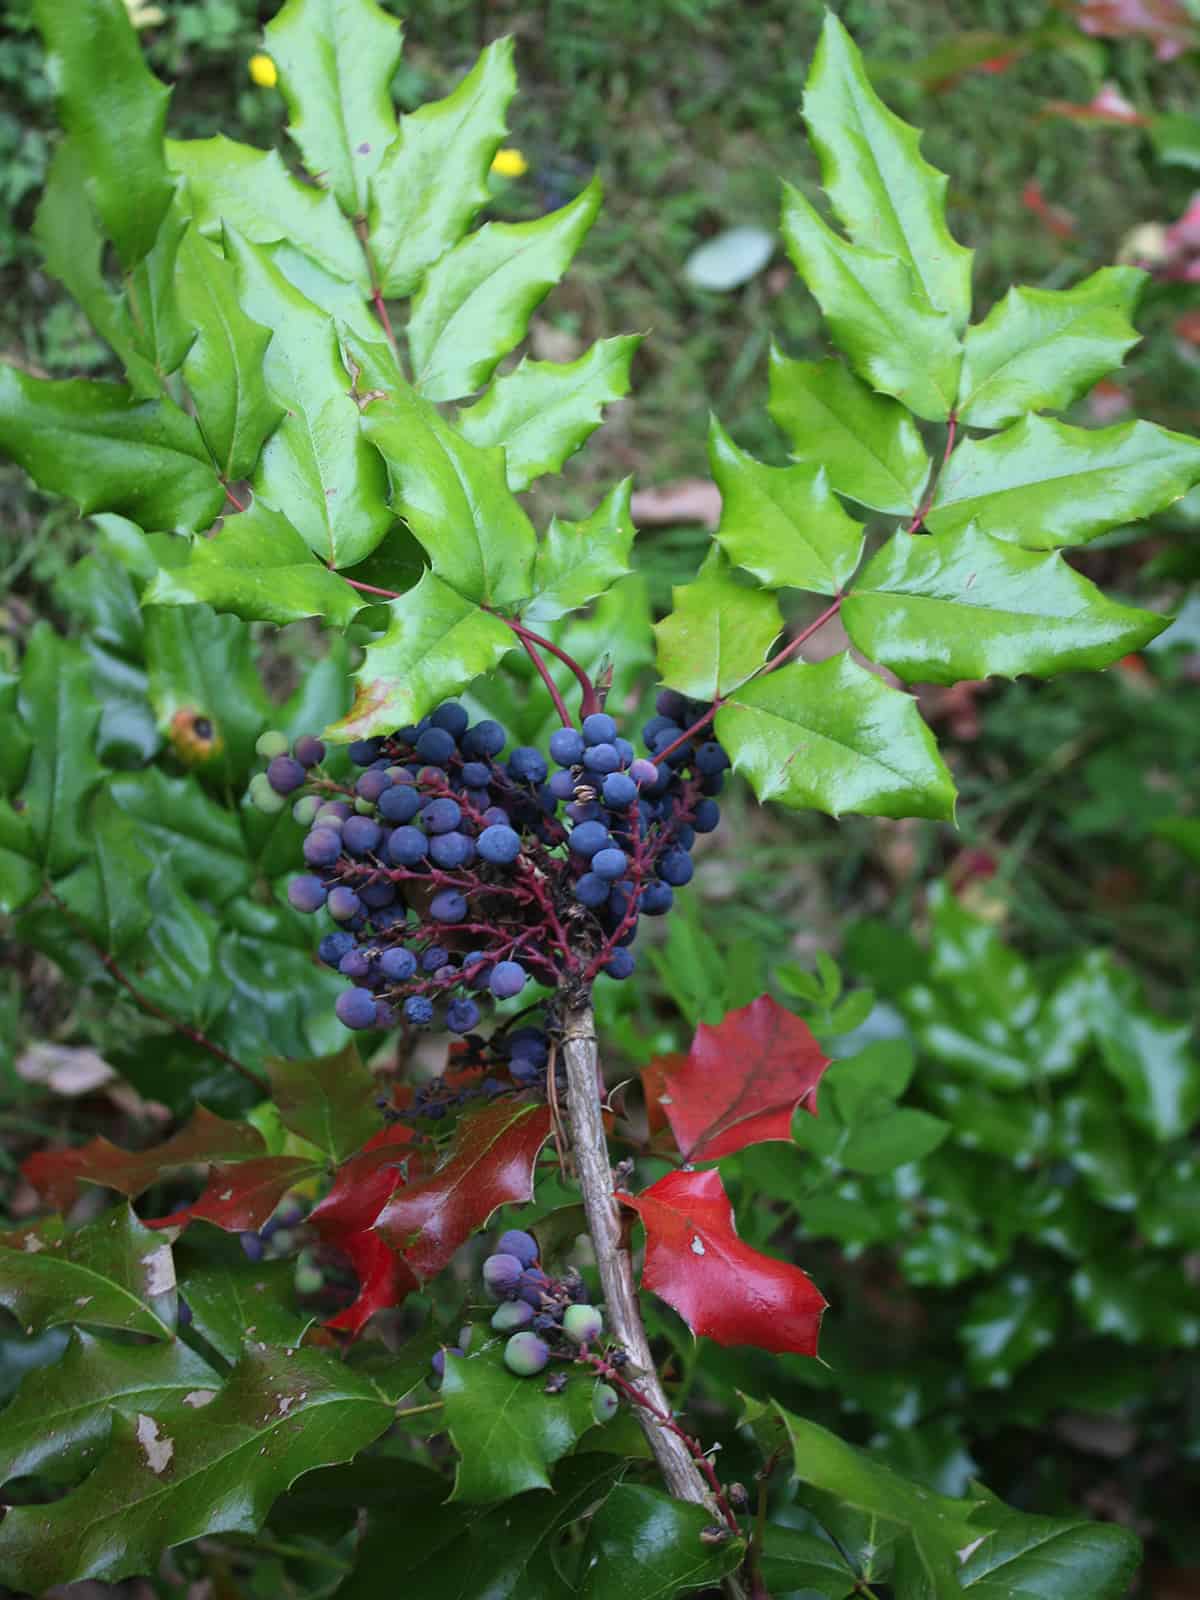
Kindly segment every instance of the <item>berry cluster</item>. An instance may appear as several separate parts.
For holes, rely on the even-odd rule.
[[[427,1028],[441,1005],[448,1030],[468,1035],[481,1020],[480,999],[518,996],[531,979],[553,988],[590,983],[600,972],[621,980],[631,975],[639,916],[662,916],[694,872],[689,852],[697,835],[714,830],[728,757],[718,743],[689,741],[683,729],[706,709],[665,690],[642,734],[651,759],[638,758],[610,715],[587,715],[580,730],[562,727],[549,740],[550,763],[535,747],[516,747],[501,761],[508,736],[494,720],[471,724],[463,706],[447,701],[418,724],[348,746],[351,761],[364,770],[351,786],[326,774],[322,741],[304,736],[290,750],[283,734],[266,733],[257,744],[270,765],[250,783],[253,802],[271,812],[293,803],[293,815],[308,827],[302,853],[310,870],[289,884],[289,902],[304,913],[325,910],[336,926],[320,940],[319,957],[351,980],[335,1009],[346,1027],[385,1028],[400,1019]],[[534,1081],[545,1069],[546,1035],[535,1029],[512,1035],[509,1071],[515,1082]]]

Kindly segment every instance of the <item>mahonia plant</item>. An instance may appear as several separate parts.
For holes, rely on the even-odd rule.
[[[241,1533],[278,1552],[275,1527],[332,1529],[350,1600],[406,1579],[418,1594],[640,1600],[722,1585],[729,1597],[798,1590],[920,1599],[984,1592],[1119,1600],[1138,1557],[1126,1530],[1024,1515],[979,1489],[957,1499],[932,1492],[767,1397],[747,1399],[741,1448],[761,1447],[758,1507],[675,1414],[641,1319],[630,1232],[644,1229],[643,1281],[699,1338],[815,1357],[824,1300],[805,1273],[739,1240],[719,1161],[806,1123],[827,1061],[805,1023],[765,994],[697,1030],[690,1051],[647,1074],[652,1144],[602,1094],[591,986],[632,976],[639,919],[668,913],[732,766],[764,801],[831,813],[951,818],[953,781],[905,684],[1103,667],[1147,643],[1166,620],[1105,598],[1061,553],[1163,507],[1200,479],[1200,443],[1141,421],[1090,431],[1053,419],[1124,356],[1141,274],[1110,268],[1068,291],[1017,289],[971,326],[971,255],[947,232],[943,178],[920,158],[917,135],[880,103],[841,24],[827,18],[803,109],[839,234],[797,188],[785,189],[782,232],[842,355],[814,363],[772,355],[769,406],[793,454],[786,468],[756,462],[714,421],[710,449],[724,509],[709,554],[656,629],[661,698],[638,755],[609,687],[622,662],[583,664],[565,642],[581,610],[606,603],[633,559],[627,482],[586,518],[536,531],[519,495],[578,449],[628,383],[636,337],[601,340],[574,363],[506,362],[596,218],[599,184],[538,221],[475,226],[515,85],[510,41],[492,43],[450,96],[397,119],[389,94],[401,28],[371,0],[289,0],[265,32],[306,179],[272,153],[228,141],[165,138],[168,90],[145,69],[123,0],[34,0],[64,127],[35,226],[48,269],[75,296],[126,371],[123,383],[49,379],[0,367],[0,445],[42,489],[71,499],[136,573],[147,617],[179,616],[175,650],[233,618],[277,625],[313,618],[362,647],[350,706],[300,698],[286,732],[261,729],[251,802],[280,823],[266,892],[241,931],[266,938],[291,909],[323,919],[302,984],[324,1013],[372,1039],[439,1025],[455,1036],[436,1079],[371,1074],[355,1047],[270,1054],[240,1062],[190,1022],[183,1031],[271,1092],[245,1121],[200,1104],[164,1145],[134,1153],[103,1141],[31,1157],[26,1176],[56,1213],[10,1232],[0,1246],[0,1299],[28,1333],[71,1327],[62,1358],[32,1370],[0,1420],[0,1480],[22,1482],[0,1527],[0,1571],[19,1591],[155,1571],[164,1549]],[[185,792],[171,779],[143,791],[96,756],[97,714],[71,714],[89,670],[43,630],[1,694],[16,718],[3,758],[0,858],[4,904],[82,927],[106,977],[170,1022],[168,932],[147,933],[131,866]],[[452,1329],[418,1313],[471,1239],[556,1172],[581,1192],[508,1221]],[[455,698],[495,699],[514,651],[562,725],[542,752]],[[215,772],[247,731],[184,704],[164,709],[177,757]],[[783,1464],[800,1485],[804,1529],[770,1517],[769,1475]],[[610,1164],[609,1137],[671,1167],[646,1188]],[[786,643],[778,595],[794,589],[822,602]],[[853,647],[807,662],[802,646],[837,615]],[[149,996],[116,959],[157,938]],[[201,937],[206,883],[180,856],[197,908],[174,942]],[[64,1217],[97,1188],[124,1203]],[[887,531],[869,560],[863,513]],[[328,1593],[328,1561],[300,1586]]]

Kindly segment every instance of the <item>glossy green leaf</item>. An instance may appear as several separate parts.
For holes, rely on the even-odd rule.
[[[458,413],[457,426],[466,439],[479,447],[504,446],[508,486],[516,493],[527,488],[536,478],[559,470],[601,423],[603,406],[629,393],[630,366],[642,336],[632,335],[596,341],[578,360],[567,364],[522,360],[514,371],[496,378],[479,401]]]
[[[865,530],[841,508],[822,466],[798,465],[779,468],[764,465],[738,448],[714,418],[710,426],[709,449],[713,475],[722,495],[721,518],[715,536],[734,565],[744,568],[772,588],[791,587],[828,595],[838,594],[859,563]]]
[[[105,240],[87,197],[87,167],[74,140],[65,137],[54,152],[31,232],[42,250],[43,266],[66,287],[86,313],[95,330],[111,345],[125,366],[134,394],[139,398],[156,397],[160,392],[159,377],[138,349],[127,301],[115,292],[103,273],[102,263]]]
[[[171,184],[163,153],[163,136],[169,89],[149,72],[123,0],[37,0],[33,11],[47,48],[46,68],[55,92],[60,120],[76,146],[87,173],[87,194],[127,270],[150,251],[171,198]]]
[[[194,406],[199,427],[223,478],[235,481],[249,475],[256,463],[263,443],[283,414],[283,407],[269,393],[263,375],[263,358],[271,337],[270,331],[250,319],[239,305],[233,269],[216,246],[191,228],[183,240],[178,259],[176,287],[181,309],[196,334],[182,371]]]
[[[924,1587],[914,1591],[942,1600],[958,1595],[959,1552],[981,1536],[969,1523],[979,1506],[979,1498],[957,1500],[932,1492],[898,1475],[871,1455],[848,1444],[820,1426],[785,1410],[776,1403],[773,1408],[784,1427],[795,1477],[852,1508],[896,1525],[902,1532],[900,1547],[905,1566]]]
[[[949,1123],[911,1106],[885,1110],[879,1115],[862,1120],[852,1128],[837,1154],[838,1163],[850,1170],[868,1175],[882,1175],[910,1162],[918,1161],[942,1144],[950,1130]]]
[[[499,1342],[492,1342],[474,1358],[447,1356],[442,1391],[445,1422],[459,1457],[452,1499],[470,1504],[503,1501],[530,1489],[550,1489],[550,1467],[573,1449],[577,1441],[593,1424],[594,1377],[584,1369],[570,1373],[564,1391],[548,1395],[543,1383],[512,1374],[502,1362]]]
[[[1052,1347],[1062,1325],[1064,1308],[1057,1292],[1049,1284],[1021,1270],[1011,1270],[972,1298],[958,1326],[959,1336],[966,1350],[968,1372],[973,1382],[983,1386],[1007,1387],[1015,1374],[1045,1349]]]
[[[233,784],[244,784],[255,762],[254,741],[269,720],[271,707],[257,670],[249,630],[234,617],[216,615],[207,605],[190,607],[149,607],[145,612],[145,648],[149,699],[161,728],[170,729],[181,712],[190,718],[203,717],[211,723],[214,737],[211,754],[203,764],[204,775]]]
[[[160,1421],[147,1413],[114,1422],[111,1446],[95,1472],[76,1491],[50,1505],[13,1508],[0,1526],[0,1564],[10,1582],[33,1591],[87,1577],[117,1579],[155,1569],[162,1549],[215,1532],[255,1532],[275,1499],[306,1470],[351,1458],[390,1424],[393,1410],[370,1383],[324,1352],[248,1349],[225,1387],[208,1405],[179,1409]]]
[[[1149,1187],[1140,1198],[1137,1210],[1138,1229],[1151,1245],[1160,1248],[1176,1248],[1194,1250],[1200,1247],[1200,1157],[1188,1154],[1169,1159],[1152,1176]]]
[[[381,1129],[376,1081],[360,1060],[356,1044],[352,1040],[337,1054],[304,1060],[271,1059],[267,1064],[273,1098],[285,1127],[304,1138],[338,1164],[356,1152]]]
[[[976,1518],[976,1528],[989,1534],[967,1558],[959,1574],[962,1588],[980,1600],[1122,1600],[1135,1574],[1141,1555],[1140,1541],[1130,1530],[1111,1524],[1030,1516],[990,1500]]]
[[[912,699],[861,667],[844,651],[820,663],[792,663],[740,689],[716,715],[716,733],[731,755],[735,769],[746,774],[760,800],[773,799],[790,808],[814,807],[835,816],[854,811],[870,815],[948,817],[953,814],[955,793],[952,780]]]
[[[768,1523],[764,1531],[764,1542],[760,1560],[762,1578],[771,1594],[803,1592],[806,1598],[820,1596],[824,1600],[843,1600],[859,1591],[858,1576],[830,1541],[800,1530]]]
[[[108,789],[100,789],[87,815],[87,832],[90,843],[89,857],[72,874],[56,883],[55,892],[106,954],[118,957],[143,934],[151,916],[145,893],[154,862],[139,841],[137,823],[117,807]]]
[[[43,1328],[76,1323],[171,1339],[175,1318],[175,1270],[168,1236],[143,1227],[127,1204],[113,1208],[75,1232],[67,1233],[58,1217],[5,1234],[0,1245],[0,1303],[13,1313],[27,1333]]]
[[[1032,414],[1007,431],[983,440],[967,439],[952,455],[939,480],[927,526],[935,532],[958,530],[973,521],[981,531],[1035,550],[1083,543],[1118,525],[1151,515],[1180,498],[1200,477],[1200,442],[1141,420],[1101,429],[1079,428]]]
[[[200,602],[250,621],[261,620],[282,625],[308,617],[318,617],[336,627],[345,628],[369,600],[316,559],[306,543],[285,517],[256,498],[245,512],[227,517],[215,537],[193,539],[186,561],[161,569],[142,595],[146,606],[187,606]]]
[[[911,269],[931,307],[948,313],[956,329],[964,327],[970,315],[972,252],[954,241],[944,220],[947,177],[928,164],[919,153],[920,135],[880,101],[867,76],[860,52],[842,24],[828,13],[806,85],[803,112],[811,141],[820,159],[824,186],[836,214],[855,243],[897,257]]]
[[[985,1089],[946,1078],[926,1081],[925,1088],[937,1111],[952,1124],[954,1140],[965,1149],[975,1149],[1010,1160],[1019,1170],[1039,1165],[1050,1144],[1051,1118],[1047,1108],[1022,1096],[995,1094]]]
[[[333,195],[299,182],[288,172],[277,151],[262,151],[220,135],[207,139],[166,142],[169,167],[188,180],[188,192],[196,221],[202,232],[219,241],[225,228],[234,230],[253,244],[266,245],[285,240],[335,276],[358,285],[365,295],[370,294],[370,279],[363,252],[350,222],[342,214]]]
[[[236,814],[208,797],[198,779],[190,776],[170,778],[160,768],[149,768],[139,772],[114,774],[107,787],[119,806],[140,823],[140,841],[159,865],[169,862],[184,889],[217,905],[249,893],[254,867],[247,857],[244,838]]]
[[[773,347],[770,360],[770,415],[787,437],[794,461],[824,468],[833,490],[859,503],[895,515],[910,516],[915,513],[931,467],[913,419],[903,406],[886,396],[876,394],[838,359],[814,363],[789,360]]]
[[[1136,983],[1111,964],[1096,977],[1089,1014],[1102,1061],[1123,1089],[1131,1116],[1157,1142],[1186,1137],[1200,1117],[1200,1063],[1191,1047],[1192,1030],[1187,1023],[1174,1023],[1149,1011],[1138,999]]]
[[[729,691],[761,667],[783,624],[774,592],[739,581],[719,547],[711,548],[694,582],[673,589],[673,610],[655,626],[659,674],[662,682],[687,695],[707,702]]]
[[[630,559],[636,531],[630,513],[632,480],[627,478],[613,488],[596,509],[581,522],[566,522],[554,517],[538,547],[532,579],[533,598],[522,610],[523,619],[531,623],[549,622],[578,609],[607,591],[631,570]]]
[[[1146,277],[1134,267],[1102,268],[1070,290],[1046,290],[1013,286],[980,324],[966,331],[959,408],[960,419],[974,427],[999,428],[1017,422],[1027,411],[1064,410],[1118,365],[1139,336],[1130,321]]]
[[[1200,1290],[1173,1260],[1144,1255],[1131,1261],[1090,1261],[1079,1266],[1070,1281],[1071,1292],[1082,1316],[1095,1333],[1111,1336],[1132,1345],[1149,1344],[1165,1349],[1200,1348]]]
[[[412,591],[387,604],[391,620],[386,632],[368,645],[358,671],[354,703],[346,716],[327,730],[328,736],[339,741],[365,738],[413,722],[497,664],[514,645],[515,635],[500,619],[465,598],[429,571]]]
[[[490,222],[447,252],[427,272],[412,305],[407,332],[416,386],[430,401],[453,400],[474,392],[488,381],[500,359],[524,338],[531,313],[561,278],[594,221],[601,202],[600,182],[595,179],[569,205],[533,221],[522,223]]]
[[[91,834],[84,807],[105,774],[92,749],[100,712],[92,694],[88,661],[76,644],[56,636],[48,623],[40,623],[32,633],[22,668],[17,711],[33,745],[21,795],[34,862],[53,878],[87,858],[91,850]]]
[[[398,137],[389,148],[371,183],[370,246],[385,295],[409,295],[416,289],[426,270],[460,239],[473,217],[489,198],[488,175],[492,160],[504,137],[506,108],[516,89],[512,39],[505,36],[489,45],[457,88],[446,98],[426,105],[401,119]]]
[[[291,286],[264,250],[229,231],[225,245],[237,273],[239,303],[251,318],[272,331],[262,367],[268,392],[287,414],[264,448],[255,477],[255,491],[291,523],[320,558],[333,566],[354,565],[380,542],[393,517],[386,503],[386,477],[382,464],[360,432],[359,409],[351,393],[351,381],[342,364],[336,333],[326,313]]]
[[[14,458],[43,490],[68,496],[83,511],[117,511],[145,528],[191,530],[206,527],[218,513],[225,498],[195,422],[168,400],[138,400],[122,385],[78,379],[48,381],[0,365],[0,451]]]
[[[483,450],[469,443],[425,401],[401,382],[394,382],[380,397],[366,401],[362,419],[364,432],[388,465],[396,507],[429,557],[433,573],[465,597],[490,605],[508,606],[530,595],[537,537],[528,518],[507,487],[502,449]],[[369,390],[384,388],[378,355],[348,337],[345,343]]]
[[[193,1268],[181,1247],[177,1247],[182,1294],[191,1312],[191,1326],[227,1361],[235,1365],[244,1346],[252,1342],[294,1348],[299,1344],[310,1317],[297,1308],[294,1285],[295,1263],[291,1260],[248,1262],[236,1236],[222,1242],[220,1253]],[[192,1227],[186,1237],[190,1241],[196,1229]]]
[[[1106,1096],[1081,1092],[1065,1096],[1056,1106],[1057,1143],[1059,1157],[1069,1161],[1083,1177],[1089,1192],[1097,1202],[1116,1211],[1132,1212],[1138,1203],[1147,1156],[1143,1140],[1126,1120],[1115,1117]],[[1084,1078],[1084,1090],[1097,1087],[1092,1080]]]
[[[134,1419],[140,1411],[155,1414],[186,1404],[203,1405],[213,1396],[221,1381],[210,1366],[178,1339],[148,1346],[123,1344],[76,1329],[62,1359],[54,1365],[29,1372],[10,1405],[0,1413],[0,1483],[33,1474],[59,1484],[80,1476],[107,1440],[112,1413]]]
[[[915,1069],[915,1056],[910,1043],[900,1039],[875,1040],[855,1055],[834,1061],[822,1079],[821,1096],[830,1093],[842,1122],[853,1124],[889,1107],[906,1089]]]
[[[735,1570],[745,1555],[744,1541],[733,1539],[716,1546],[703,1543],[700,1535],[712,1525],[712,1517],[703,1507],[673,1499],[660,1490],[646,1485],[621,1484],[610,1494],[591,1522],[583,1555],[580,1600],[669,1600],[693,1590],[718,1585],[723,1576]]]
[[[279,86],[289,109],[289,132],[299,147],[308,170],[333,192],[347,216],[366,215],[368,186],[397,130],[389,86],[401,53],[401,25],[371,0],[288,0],[265,29],[266,43],[279,72]]]
[[[191,228],[189,214],[179,205],[173,203],[162,220],[153,247],[127,276],[126,284],[131,316],[139,347],[160,383],[181,366],[195,333],[180,307],[176,284],[177,264],[182,241]]]
[[[825,223],[799,190],[785,183],[781,229],[796,268],[820,306],[835,340],[859,373],[873,388],[896,397],[911,411],[930,420],[945,420],[953,409],[958,387],[961,351],[950,317],[931,307],[918,280],[904,260],[843,241]]]
[[[858,576],[841,609],[850,640],[863,652],[909,681],[945,683],[1027,673],[1046,676],[1066,670],[1102,668],[1143,646],[1166,626],[1168,619],[1114,602],[1053,552],[1030,551],[969,526],[957,533],[916,537],[898,531]]]

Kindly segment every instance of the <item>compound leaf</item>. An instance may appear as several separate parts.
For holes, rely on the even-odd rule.
[[[975,427],[1000,428],[1019,421],[1026,412],[1067,408],[1117,365],[1139,337],[1130,320],[1145,279],[1145,273],[1130,267],[1102,268],[1070,290],[1046,290],[1014,286],[980,324],[966,331],[958,413],[961,420]]]
[[[543,1384],[512,1374],[502,1362],[497,1343],[491,1342],[472,1359],[447,1355],[441,1396],[445,1407],[445,1422],[459,1457],[452,1500],[469,1504],[502,1501],[532,1489],[550,1489],[550,1468],[573,1449],[578,1440],[594,1425],[593,1404],[594,1378],[583,1368],[569,1375],[564,1392],[548,1395]]]
[[[790,808],[815,808],[836,816],[851,810],[869,815],[947,818],[953,814],[955,792],[952,780],[912,697],[892,688],[842,652],[822,662],[790,664],[739,689],[716,715],[716,734],[730,753],[735,769],[746,773],[760,800],[773,799]]]
[[[790,360],[773,348],[770,360],[770,415],[787,437],[794,461],[823,467],[834,490],[858,503],[898,516],[914,515],[931,466],[912,416],[896,400],[875,393],[839,359],[813,363]]]
[[[60,120],[75,144],[86,173],[87,194],[127,271],[151,250],[171,198],[171,182],[164,158],[163,139],[169,90],[148,69],[123,0],[38,0],[33,10],[47,49],[46,69],[55,90]]]
[[[971,312],[971,252],[951,238],[945,219],[946,178],[919,155],[920,134],[884,105],[872,88],[856,45],[836,17],[828,13],[806,85],[803,116],[821,163],[823,186],[836,213],[853,242],[898,258],[910,269],[930,307],[948,313],[956,330],[965,326]]]
[[[515,492],[526,489],[537,477],[560,470],[568,457],[577,451],[602,421],[602,406],[629,393],[630,365],[642,338],[638,334],[597,341],[577,360],[568,364],[522,360],[515,370],[496,379],[478,402],[458,414],[457,426],[466,439],[481,447],[504,446],[508,486]]]
[[[670,1498],[663,1491],[644,1485],[620,1484],[613,1490],[591,1522],[583,1554],[581,1600],[669,1600],[690,1590],[715,1588],[745,1557],[743,1541],[733,1538],[718,1545],[706,1544],[701,1536],[712,1524],[712,1517],[703,1507]]]
[[[459,240],[477,211],[489,200],[488,175],[491,162],[504,137],[506,108],[516,89],[512,38],[504,37],[489,45],[453,93],[400,119],[399,132],[371,181],[370,246],[386,296],[410,295],[428,268]]]
[[[931,307],[920,284],[904,260],[844,241],[826,225],[800,191],[785,183],[781,230],[796,268],[820,306],[836,342],[871,387],[896,397],[917,415],[932,420],[946,420],[955,404],[962,353],[949,316]]]
[[[631,570],[629,562],[636,531],[630,513],[632,480],[627,478],[616,486],[583,522],[564,522],[554,517],[537,551],[532,580],[533,598],[522,611],[525,620],[538,623],[553,620],[578,609],[608,590]]]
[[[1084,543],[1116,526],[1161,511],[1200,480],[1200,441],[1141,420],[1101,429],[1078,428],[1032,413],[1003,433],[982,440],[968,439],[952,454],[940,478],[926,525],[935,532],[957,530],[974,521],[980,531],[1037,550]]]
[[[732,1208],[717,1167],[698,1171],[673,1171],[638,1195],[618,1194],[619,1201],[637,1212],[647,1232],[642,1284],[673,1307],[696,1335],[708,1336],[721,1345],[752,1345],[762,1350],[816,1355],[820,1321],[827,1302],[800,1268],[750,1249],[736,1234]]]
[[[532,311],[561,278],[594,221],[601,202],[600,182],[594,178],[583,192],[562,209],[527,223],[489,223],[454,247],[427,271],[420,290],[414,298],[407,330],[416,386],[430,401],[455,400],[480,388],[491,376],[499,360],[524,337]]]
[[[673,589],[673,610],[655,626],[659,672],[663,682],[689,696],[708,701],[741,683],[762,665],[783,624],[774,592],[739,582],[722,551],[713,546],[693,583]]]
[[[502,620],[460,594],[428,570],[412,590],[387,604],[391,620],[385,633],[368,644],[356,677],[355,699],[347,715],[326,730],[329,737],[343,742],[386,732],[415,721],[480,675],[493,669],[514,644],[515,635]]]
[[[856,581],[841,610],[847,631],[857,648],[909,681],[945,683],[1027,673],[1045,676],[1071,669],[1099,669],[1142,647],[1166,626],[1168,619],[1112,601],[1053,552],[1032,552],[968,526],[960,532],[918,538],[898,532],[876,555]]]
[[[289,132],[298,145],[308,170],[333,192],[342,210],[350,217],[366,214],[368,183],[396,134],[396,119],[389,86],[401,53],[401,25],[371,0],[288,0],[265,29],[266,42],[279,72],[281,90],[289,110]]]
[[[739,449],[714,418],[710,428],[709,448],[713,474],[722,495],[721,518],[715,536],[731,561],[773,588],[790,587],[830,595],[838,593],[857,568],[866,530],[846,513],[832,493],[824,467],[805,464],[780,468],[766,466]]]

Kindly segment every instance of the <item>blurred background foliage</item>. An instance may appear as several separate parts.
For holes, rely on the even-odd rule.
[[[750,1242],[804,1262],[832,1301],[825,1368],[791,1358],[750,1373],[744,1355],[696,1345],[660,1311],[683,1401],[715,1417],[735,1386],[766,1392],[887,1452],[911,1473],[956,1494],[975,1472],[1012,1503],[1052,1514],[1076,1507],[1132,1525],[1151,1542],[1143,1593],[1165,1599],[1198,1593],[1200,1469],[1200,1171],[1194,1138],[1200,1088],[1188,1034],[1200,996],[1195,935],[1200,884],[1200,494],[1148,525],[1122,530],[1070,558],[1124,597],[1178,614],[1154,648],[1105,674],[922,693],[961,789],[958,825],[776,815],[733,793],[725,825],[699,856],[698,891],[668,929],[638,985],[603,999],[612,1051],[635,1068],[770,983],[840,1055],[873,1050],[880,1100],[867,1109],[823,1088],[820,1119],[786,1145],[744,1156],[732,1190]],[[608,202],[570,276],[538,313],[531,342],[538,357],[568,360],[596,337],[647,330],[633,392],[553,490],[532,495],[536,516],[579,512],[630,471],[643,491],[672,487],[678,510],[642,501],[641,570],[573,642],[582,659],[617,657],[616,701],[633,716],[653,683],[649,625],[705,546],[707,410],[760,457],[786,459],[766,415],[766,357],[773,339],[794,357],[825,353],[817,311],[775,244],[778,175],[814,185],[796,107],[823,8],[808,0],[382,0],[406,21],[406,50],[394,87],[402,107],[448,92],[489,38],[516,33],[521,87],[509,138],[528,170],[494,180],[493,215],[524,219],[564,203],[598,169]],[[925,134],[924,153],[949,174],[952,228],[976,250],[977,316],[1013,281],[1058,288],[1119,259],[1152,269],[1138,321],[1145,340],[1071,419],[1099,426],[1135,413],[1184,431],[1200,429],[1200,227],[1189,210],[1200,162],[1200,5],[1109,0],[842,0],[836,8],[864,49],[880,92]],[[190,998],[196,1023],[235,1054],[256,1052],[258,1033],[291,1029],[296,1054],[332,1047],[328,989],[278,896],[288,840],[268,838],[241,803],[257,726],[307,727],[333,713],[345,660],[334,651],[306,693],[314,632],[138,613],[138,536],[112,519],[84,523],[0,465],[0,670],[13,668],[40,621],[96,700],[106,793],[136,817],[169,795],[175,838],[162,844],[178,938],[159,937],[141,975],[147,995]],[[30,1204],[15,1169],[34,1144],[106,1133],[131,1143],[146,1136],[148,1101],[180,1113],[196,1094],[225,1112],[253,1103],[254,1089],[131,1005],[76,931],[43,907],[0,938],[0,1158],[13,1211]],[[0,343],[6,357],[51,376],[108,375],[109,354],[38,260],[28,232],[53,141],[50,95],[27,0],[1,0],[0,22]],[[247,72],[272,5],[248,0],[163,0],[134,7],[153,66],[174,83],[172,131],[286,145],[281,97]],[[694,252],[720,239],[744,281],[721,293],[699,285]],[[525,738],[538,731],[520,679],[494,688],[485,704]],[[0,1390],[11,1393],[31,1352],[0,1339]],[[107,1063],[145,1098],[114,1096]],[[194,738],[195,717],[215,723],[223,743]]]

